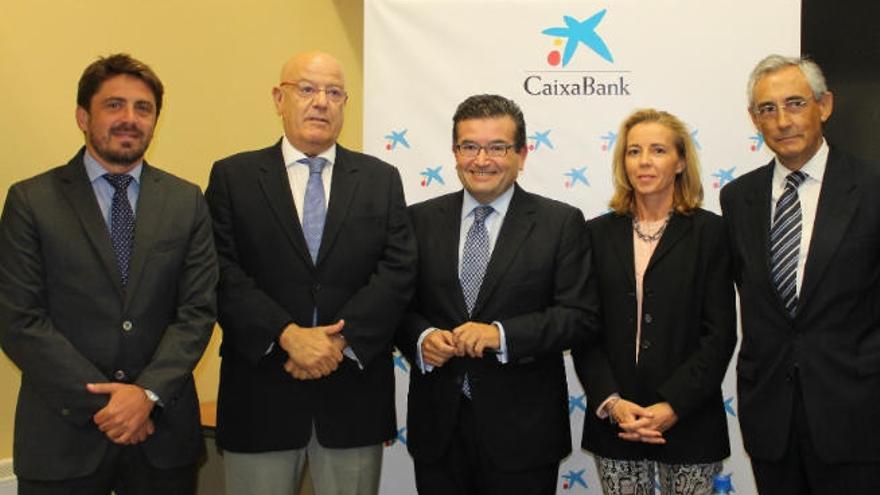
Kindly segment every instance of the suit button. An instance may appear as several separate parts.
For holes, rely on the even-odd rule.
[[[126,332],[130,331],[133,327],[133,325],[131,321],[127,320],[122,323],[122,330]]]
[[[644,316],[644,322],[648,324],[652,323],[653,319],[652,315],[648,313],[647,312]]]
[[[651,342],[648,340],[642,340],[640,344],[640,348],[643,350],[646,350],[650,348],[651,346]]]
[[[62,416],[69,416],[71,412],[70,409],[66,408],[62,408],[60,412]]]
[[[116,380],[120,381],[124,381],[126,378],[126,373],[122,370],[116,370],[113,375]]]

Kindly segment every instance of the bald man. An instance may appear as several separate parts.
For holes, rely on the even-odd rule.
[[[413,291],[416,251],[398,170],[376,158],[348,150],[337,144],[347,100],[343,70],[337,60],[323,52],[295,54],[282,68],[280,81],[271,91],[285,134],[269,148],[235,154],[214,164],[206,194],[213,217],[220,266],[219,319],[223,334],[218,411],[217,442],[224,452],[227,494],[289,495],[298,487],[306,458],[317,494],[375,494],[378,490],[383,443],[396,435],[392,351],[392,336]]]

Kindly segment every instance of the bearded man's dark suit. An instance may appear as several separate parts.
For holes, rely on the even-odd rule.
[[[204,449],[192,371],[209,340],[215,319],[217,266],[208,208],[198,187],[143,163],[135,222],[134,245],[127,286],[123,287],[109,232],[84,166],[82,149],[68,164],[11,186],[0,222],[0,343],[22,373],[15,425],[14,463],[17,476],[33,480],[64,480],[92,474],[113,444],[91,418],[108,403],[109,396],[88,393],[86,383],[131,382],[157,394],[161,402],[151,412],[156,431],[138,446],[155,468],[168,469],[194,464]]]

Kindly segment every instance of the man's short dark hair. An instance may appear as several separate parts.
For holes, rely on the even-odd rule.
[[[498,95],[483,94],[469,97],[458,106],[453,117],[453,144],[457,144],[458,133],[457,126],[460,121],[464,120],[490,118],[510,116],[515,124],[514,142],[515,150],[519,153],[526,145],[526,131],[523,113],[520,108],[514,101]]]
[[[98,91],[104,81],[119,75],[129,75],[141,80],[152,90],[156,103],[156,114],[159,115],[162,106],[163,86],[160,80],[150,67],[126,54],[119,53],[99,58],[85,69],[79,81],[77,97],[77,105],[90,112],[90,104],[93,97]]]

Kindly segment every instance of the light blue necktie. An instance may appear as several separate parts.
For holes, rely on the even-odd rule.
[[[490,258],[489,234],[484,221],[493,211],[492,206],[478,206],[473,210],[474,220],[467,233],[461,258],[460,275],[460,282],[463,292],[469,316],[471,317]],[[462,393],[470,399],[471,391],[470,382],[467,374],[465,374],[462,385]]]
[[[785,189],[777,204],[770,233],[770,264],[772,281],[790,316],[794,316],[798,302],[796,279],[801,239],[801,225],[802,219],[801,208],[797,189],[806,180],[807,175],[799,170],[789,174],[786,178]]]
[[[127,194],[127,189],[134,178],[127,174],[104,174],[103,178],[114,187],[115,191],[112,198],[110,220],[110,233],[111,243],[114,249],[121,278],[121,284],[123,289],[127,284],[134,240],[135,219],[132,207]]]
[[[309,176],[305,191],[302,224],[304,234],[312,261],[316,263],[321,242],[326,216],[325,192],[322,177],[322,171],[328,160],[321,157],[311,157],[298,160],[298,163],[306,164],[309,168]]]

